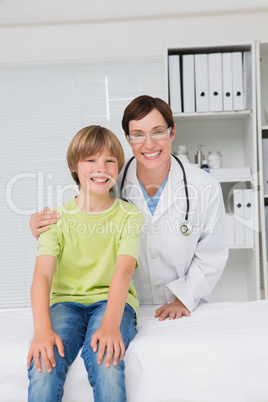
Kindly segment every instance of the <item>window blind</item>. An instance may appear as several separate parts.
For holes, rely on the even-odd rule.
[[[124,147],[126,158],[130,157],[131,149],[125,140],[121,125],[121,121],[124,109],[133,98],[144,93],[164,98],[165,94],[164,71],[164,63],[162,57],[152,59],[136,59],[100,61],[90,61],[0,66],[0,128],[1,132],[0,185],[1,196],[0,200],[1,220],[0,287],[0,309],[24,307],[30,306],[30,291],[37,247],[37,241],[32,237],[29,226],[30,215],[46,206],[54,208],[66,201],[78,191],[71,177],[66,161],[66,151],[71,140],[78,130],[87,125],[98,124],[110,128],[118,137]]]

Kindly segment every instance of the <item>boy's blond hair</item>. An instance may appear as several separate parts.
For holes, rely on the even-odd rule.
[[[80,182],[78,176],[76,172],[78,162],[82,161],[90,156],[95,155],[102,152],[106,150],[110,153],[110,155],[116,158],[118,162],[118,172],[119,174],[124,165],[125,161],[124,151],[120,142],[114,133],[107,128],[95,125],[91,125],[93,126],[88,126],[82,129],[75,135],[70,144],[67,151],[67,162],[73,178],[77,185],[80,186]]]

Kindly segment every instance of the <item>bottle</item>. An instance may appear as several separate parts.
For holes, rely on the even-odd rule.
[[[207,159],[208,165],[210,169],[218,169],[222,167],[222,156],[220,152],[221,151],[209,151],[208,157]]]
[[[186,146],[182,145],[179,145],[178,147],[178,151],[173,153],[176,155],[174,156],[176,156],[183,162],[189,162],[188,151],[187,153]]]
[[[210,172],[209,167],[207,162],[208,161],[204,159],[202,163],[201,169],[202,169],[207,172]]]
[[[204,147],[204,145],[200,144],[198,146],[198,150],[195,156],[195,163],[201,168],[204,158],[204,155],[202,151],[201,147]]]

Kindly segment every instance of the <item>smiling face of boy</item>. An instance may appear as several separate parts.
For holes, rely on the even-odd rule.
[[[104,152],[94,155],[90,156],[84,160],[77,163],[77,167],[76,172],[79,178],[80,184],[80,190],[86,195],[100,195],[109,194],[109,190],[112,188],[116,181],[118,174],[118,163],[117,159],[113,156],[111,156],[107,149],[103,151]]]

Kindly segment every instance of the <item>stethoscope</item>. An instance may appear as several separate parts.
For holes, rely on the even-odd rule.
[[[172,155],[176,160],[180,166],[182,171],[184,184],[185,193],[186,201],[186,208],[185,219],[183,223],[181,224],[180,229],[181,233],[185,236],[191,235],[192,231],[191,225],[188,221],[189,209],[190,207],[188,189],[186,175],[184,167],[181,161],[174,155]],[[122,194],[128,169],[130,165],[134,158],[134,156],[130,158],[130,159],[126,164],[122,178],[120,189],[120,198],[125,201],[128,202],[128,200],[123,197]]]

